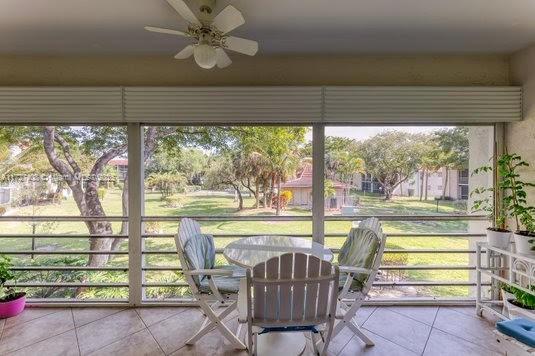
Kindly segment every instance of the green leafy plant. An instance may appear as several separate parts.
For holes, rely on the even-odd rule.
[[[507,223],[509,219],[513,219],[515,223],[515,230],[520,231],[524,228],[528,235],[535,233],[535,207],[528,205],[526,187],[535,187],[534,183],[526,182],[522,181],[518,172],[519,168],[530,166],[519,155],[504,153],[497,160],[498,187],[499,192],[503,192],[502,209],[496,209],[496,205],[494,202],[494,193],[497,193],[494,188],[480,187],[475,188],[470,194],[471,197],[478,197],[473,203],[472,212],[485,212],[493,223],[493,229],[501,231],[508,231]],[[492,172],[492,167],[487,165],[478,168],[472,172],[472,176],[480,174]]]
[[[470,193],[470,197],[475,198],[471,210],[473,212],[485,212],[492,225],[491,229],[504,232],[508,231],[508,227],[507,222],[509,217],[508,214],[508,210],[504,209],[498,211],[494,202],[494,197],[495,189],[492,187],[477,187],[472,191]],[[493,170],[491,166],[485,165],[474,170],[471,175],[472,176],[489,173],[492,173]]]
[[[10,286],[6,286],[7,282],[11,281],[15,279],[15,275],[12,271],[12,263],[10,258],[1,254],[0,259],[0,302],[7,302],[19,298],[25,294],[22,292],[17,292],[14,288]]]
[[[519,155],[506,153],[498,159],[498,171],[501,178],[499,187],[504,190],[505,195],[503,199],[504,208],[514,219],[517,232],[524,232],[528,235],[532,234],[535,235],[535,206],[528,206],[526,187],[535,187],[534,183],[522,181],[518,172],[518,168],[530,166]]]
[[[513,302],[513,304],[523,308],[532,310],[535,309],[535,296],[533,293],[529,293],[516,287],[502,283],[501,287],[503,290],[514,295],[515,299]],[[535,286],[531,286],[530,289],[535,292]]]

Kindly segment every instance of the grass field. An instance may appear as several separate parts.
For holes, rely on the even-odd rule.
[[[233,196],[186,196],[181,208],[168,208],[160,199],[160,193],[147,193],[145,199],[145,215],[151,216],[202,215],[274,215],[274,209],[252,209],[254,198],[244,197],[245,210],[237,213]],[[422,202],[416,199],[398,198],[388,202],[377,196],[361,196],[359,213],[367,215],[380,214],[404,214],[419,215],[465,213],[463,205],[453,202],[441,202],[437,209],[436,201]],[[307,221],[277,222],[226,221],[222,222],[202,222],[203,232],[215,234],[312,234],[312,223]],[[62,222],[32,226],[26,222],[0,222],[1,234],[30,234],[35,227],[36,233],[55,234],[87,234],[87,229],[82,222]],[[384,222],[383,226],[386,233],[409,233],[414,232],[427,233],[465,232],[469,229],[466,221],[417,222]],[[439,237],[390,237],[387,248],[463,249],[468,248],[469,241],[465,238]],[[467,254],[387,254],[383,264],[397,265],[401,264],[412,265],[442,264],[447,265],[468,265]],[[399,280],[428,280],[468,281],[468,271],[438,271],[421,271],[391,272],[384,277]],[[10,210],[9,215],[80,215],[73,200],[65,200],[61,204],[18,208]],[[72,238],[66,239],[49,238],[37,239],[35,248],[39,250],[83,250],[88,248],[88,239]],[[432,287],[428,288],[411,289],[410,293],[429,296],[466,296],[469,292],[468,287]],[[110,189],[103,201],[107,215],[122,215],[120,191]],[[31,250],[31,239],[0,238],[0,250]],[[125,272],[91,272],[86,274],[91,281],[128,281]],[[174,241],[169,238],[149,238],[145,241],[147,250],[174,250]],[[177,266],[177,258],[173,255],[148,255],[145,260],[146,265]],[[147,223],[146,230],[151,233],[176,233],[178,222]],[[180,280],[182,276],[172,272],[150,272],[145,273],[148,281],[167,281]],[[326,222],[326,233],[347,234],[352,222]],[[93,290],[88,292],[88,297],[126,297],[126,289],[109,290]],[[159,288],[151,288],[147,292],[149,296],[157,297],[179,294],[184,290]],[[37,275],[25,275],[24,279],[53,281],[65,277],[55,273],[41,273]],[[18,264],[43,264],[58,263],[45,256],[36,257],[33,261],[28,257],[18,259]],[[342,246],[344,237],[326,238],[326,245],[333,248]],[[127,266],[128,256],[118,256],[109,263],[114,266]],[[310,211],[290,208],[283,212],[284,215],[311,215]],[[216,247],[223,248],[232,238],[216,238]],[[114,234],[120,230],[120,223],[113,223]],[[128,242],[124,241],[120,249],[127,249]],[[224,263],[224,256],[218,256],[218,263]],[[74,256],[80,261],[84,256]],[[386,289],[378,292],[390,292]]]

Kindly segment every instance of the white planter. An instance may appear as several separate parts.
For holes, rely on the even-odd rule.
[[[511,236],[511,232],[501,232],[488,229],[486,231],[487,238],[487,242],[489,246],[494,247],[508,251],[510,247]]]
[[[504,289],[500,289],[501,295],[501,299],[503,300],[503,304],[502,313],[503,315],[510,319],[511,318],[509,314],[509,305],[512,305],[507,301],[510,299],[514,299],[514,295],[512,293],[508,292],[507,293]]]
[[[509,300],[504,300],[504,307],[505,305],[508,312],[508,315],[510,319],[521,318],[526,318],[535,321],[535,310],[531,310],[522,308],[515,305],[510,302]]]
[[[535,255],[535,251],[531,249],[533,248],[531,247],[535,246],[528,241],[533,240],[535,239],[535,237],[531,236],[527,236],[516,233],[513,234],[514,238],[515,245],[516,251],[516,253],[528,255]]]

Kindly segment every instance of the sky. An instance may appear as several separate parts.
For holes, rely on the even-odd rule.
[[[352,126],[348,127],[342,126],[331,126],[325,128],[325,135],[330,136],[343,137],[355,139],[361,141],[386,131],[401,131],[411,133],[429,133],[441,129],[448,128],[448,126]],[[307,134],[306,140],[310,141],[312,137],[312,133],[310,130]]]

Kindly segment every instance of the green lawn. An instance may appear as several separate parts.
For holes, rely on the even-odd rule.
[[[244,202],[246,209],[240,212],[235,211],[237,205],[232,196],[189,196],[184,198],[183,206],[179,208],[168,208],[160,199],[160,193],[147,193],[145,199],[146,215],[174,216],[179,215],[234,215],[238,216],[255,215],[274,215],[274,209],[252,209],[254,199],[246,196]],[[435,201],[420,202],[416,199],[404,198],[396,198],[388,203],[376,196],[361,196],[359,213],[367,215],[380,214],[419,214],[423,215],[461,213],[466,209],[460,204],[453,202],[441,202],[438,209]],[[250,222],[226,221],[224,222],[202,222],[203,231],[214,234],[312,234],[312,222]],[[405,249],[414,248],[439,249],[468,249],[468,240],[464,238],[432,237],[390,237],[387,248]],[[401,264],[414,265],[436,264],[455,265],[468,265],[468,256],[464,254],[385,254],[384,264],[397,265]],[[469,224],[463,221],[434,222],[385,222],[383,226],[386,233],[436,232],[466,232]],[[446,280],[467,281],[469,271],[409,271],[405,273],[389,272],[387,277],[405,280]],[[10,215],[79,215],[73,200],[67,200],[57,205],[47,205],[36,207],[23,207],[12,210]],[[37,239],[36,248],[42,250],[80,250],[89,248],[87,239],[72,238],[66,239]],[[43,224],[36,226],[37,233],[64,234],[84,234],[88,231],[83,223],[73,222],[59,222],[54,224]],[[419,294],[431,296],[466,296],[469,292],[467,287],[434,287],[417,290]],[[107,215],[122,215],[120,194],[119,190],[110,190],[104,198],[103,202]],[[31,248],[31,239],[0,238],[0,250],[27,250]],[[31,233],[33,227],[27,222],[0,222],[1,233],[26,234]],[[87,274],[92,281],[127,281],[127,275],[122,272],[93,272]],[[174,241],[169,238],[147,238],[146,243],[146,250],[174,250]],[[146,229],[151,233],[176,233],[179,221],[171,222],[148,223]],[[148,255],[145,262],[148,265],[177,265],[177,258],[173,255]],[[180,280],[182,276],[171,272],[146,272],[147,281],[164,281]],[[86,291],[86,297],[118,297],[127,295],[125,290],[108,290],[101,289]],[[326,222],[326,233],[346,234],[350,230],[351,222],[340,222]],[[183,293],[184,290],[153,288],[146,291],[150,297],[168,296]],[[66,276],[55,274],[39,274],[25,277],[29,279],[39,279],[52,281]],[[38,256],[32,263],[29,257],[17,260],[19,264],[38,263],[51,263],[50,257]],[[333,248],[340,247],[345,237],[326,238],[326,244]],[[310,211],[290,208],[283,212],[284,215],[310,215]],[[118,256],[109,263],[114,266],[127,266],[127,256]],[[232,238],[217,238],[216,242],[217,248],[223,248]],[[113,223],[114,234],[120,230],[120,223]],[[225,263],[223,256],[218,256],[218,263]],[[127,249],[127,240],[120,248]]]

